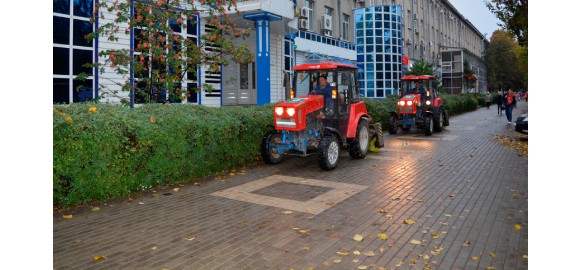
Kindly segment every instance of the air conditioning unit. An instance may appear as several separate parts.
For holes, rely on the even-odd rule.
[[[298,23],[298,25],[299,23],[298,28],[303,30],[308,29],[309,29],[309,20],[305,18],[301,18],[303,19],[299,19]]]
[[[409,45],[413,44],[412,43],[411,39],[409,38],[406,39],[406,44]]]
[[[300,10],[300,14],[298,15],[302,18],[308,18],[309,14],[309,9],[307,7],[302,7]]]
[[[322,34],[327,37],[332,37],[332,31],[330,30],[324,30],[323,29]]]
[[[322,29],[327,30],[332,30],[332,17],[330,15],[324,14],[322,17]]]

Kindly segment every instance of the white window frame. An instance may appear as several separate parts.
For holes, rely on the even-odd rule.
[[[53,48],[63,48],[68,49],[68,64],[69,66],[67,75],[57,74],[53,74],[53,79],[68,79],[69,83],[68,92],[69,100],[69,104],[74,102],[74,90],[75,77],[79,74],[74,74],[74,63],[73,58],[74,54],[74,50],[82,50],[91,51],[92,59],[93,64],[95,61],[95,40],[92,40],[91,47],[85,46],[74,45],[74,21],[77,20],[90,22],[90,18],[83,17],[74,15],[74,1],[69,1],[69,14],[55,13],[53,11],[53,17],[59,17],[69,19],[69,37],[68,44],[63,44],[53,43]],[[95,69],[93,68],[91,72],[91,75],[86,78],[92,81],[92,98],[95,98],[96,82]],[[95,9],[95,1],[92,0],[93,9]],[[94,32],[94,24],[91,24]]]

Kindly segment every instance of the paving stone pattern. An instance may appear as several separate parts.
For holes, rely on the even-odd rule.
[[[71,208],[73,219],[63,219],[63,213],[55,212],[53,226],[53,269],[310,269],[437,269],[528,269],[528,159],[492,139],[496,135],[517,135],[504,116],[491,109],[480,108],[476,111],[450,118],[450,127],[429,137],[413,130],[392,135],[385,133],[385,147],[361,160],[353,160],[343,150],[336,170],[320,171],[315,156],[285,159],[282,163],[274,166],[260,165],[225,179],[194,180],[185,184],[156,189],[131,199],[97,203],[101,210],[93,211],[88,207]],[[514,111],[514,119],[528,104],[521,101]],[[363,241],[354,240],[355,235],[363,235]],[[414,224],[406,224],[403,220],[412,220]],[[99,261],[93,256],[103,256]],[[379,239],[384,233],[387,239]]]

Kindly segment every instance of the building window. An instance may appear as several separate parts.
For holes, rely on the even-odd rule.
[[[145,29],[137,26],[133,31],[134,49],[133,55],[136,61],[145,61],[148,66],[147,70],[134,70],[134,78],[139,79],[150,78],[152,70],[158,70],[162,73],[169,72],[183,74],[182,81],[170,89],[166,89],[161,85],[158,86],[154,85],[149,90],[145,88],[145,84],[140,82],[134,83],[136,89],[134,102],[138,104],[140,103],[173,102],[181,102],[182,94],[178,89],[185,89],[186,95],[185,102],[198,103],[198,94],[199,90],[198,77],[199,68],[196,66],[184,67],[180,70],[174,70],[163,63],[149,61],[148,52],[138,48],[138,44],[140,44],[149,36]],[[171,20],[167,22],[167,26],[171,28],[174,33],[173,35],[182,37],[183,42],[191,42],[198,45],[198,16],[190,18],[184,18],[187,22],[185,27],[180,23]],[[165,37],[167,42],[171,42],[174,49],[182,47],[186,44],[177,44],[172,37]]]
[[[333,21],[334,23],[333,14],[333,9],[329,7],[325,6],[324,9],[324,14],[329,16],[331,18],[331,22],[329,26],[331,29],[332,32],[333,30]],[[324,24],[327,23],[322,21],[322,27],[320,28],[324,29]]]
[[[349,26],[350,20],[350,16],[346,14],[343,14],[342,25],[342,38],[345,40],[349,40],[350,34],[349,36],[349,31],[350,27]]]
[[[53,0],[53,103],[64,103],[83,102],[92,99],[96,97],[95,88],[93,82],[95,78],[94,70],[83,65],[94,63],[94,41],[86,41],[85,36],[93,31],[93,26],[90,22],[90,18],[92,14],[94,5],[93,0]],[[75,80],[76,76],[83,72],[89,75],[88,79],[84,81]]]
[[[308,29],[312,31],[313,31],[314,11],[314,0],[305,0],[305,2],[304,7],[308,9],[308,16],[307,18],[309,23],[308,24]]]

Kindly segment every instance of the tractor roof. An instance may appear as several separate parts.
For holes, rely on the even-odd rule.
[[[336,69],[339,67],[354,69],[358,69],[354,66],[337,62],[323,62],[321,63],[307,63],[298,65],[293,68],[296,71],[302,71],[317,70]]]
[[[406,81],[426,80],[432,79],[436,79],[436,77],[431,75],[407,75],[402,77],[401,76],[401,80]]]

